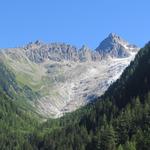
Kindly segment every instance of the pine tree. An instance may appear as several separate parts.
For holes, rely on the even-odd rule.
[[[117,149],[118,150],[124,150],[121,144],[120,144]]]
[[[116,139],[115,132],[112,126],[110,125],[111,126],[107,126],[101,133],[101,141],[100,148],[104,150],[115,150],[116,148],[116,142],[115,144]]]
[[[131,142],[127,141],[125,145],[125,148],[123,149],[128,150],[136,150],[136,147],[135,142]]]

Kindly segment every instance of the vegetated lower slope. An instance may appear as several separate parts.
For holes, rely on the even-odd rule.
[[[34,92],[30,87],[24,84],[25,85],[21,85],[16,81],[16,77],[15,75],[7,66],[3,60],[2,56],[1,58],[0,56],[0,87],[1,91],[11,99],[19,106],[21,106],[23,108],[33,112],[35,111],[35,108],[29,103],[33,103],[40,97],[38,93]]]
[[[32,96],[35,96],[36,94],[31,96],[32,91],[27,87],[22,89],[22,88],[18,86],[17,82],[16,82],[14,74],[5,66],[1,60],[0,61],[0,149],[4,150],[7,149],[23,149],[23,145],[25,148],[27,143],[26,137],[28,133],[32,132],[35,127],[38,123],[37,118],[38,120],[38,116],[31,107],[31,106],[28,105],[27,101],[29,101],[28,92],[30,91],[30,100],[32,100]]]
[[[150,144],[150,42],[144,48],[140,50],[135,59],[126,70],[125,70],[120,79],[115,82],[101,98],[78,111],[58,120],[50,121],[44,124],[36,130],[33,135],[32,139],[29,140],[32,146],[36,149],[67,150],[132,150],[149,150]]]

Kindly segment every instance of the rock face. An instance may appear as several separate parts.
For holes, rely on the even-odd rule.
[[[87,47],[83,46],[82,48],[78,50],[75,46],[73,46],[63,43],[58,43],[44,44],[37,41],[35,43],[31,43],[26,46],[25,49],[27,57],[32,61],[36,63],[41,63],[45,61],[47,59],[54,61],[73,61],[77,62],[92,61],[100,60],[101,57],[100,56],[97,52],[91,50]]]
[[[122,58],[129,57],[131,54],[131,52],[136,52],[138,48],[134,45],[130,44],[117,35],[113,33],[111,33],[105,40],[100,43],[100,44],[96,49],[97,53],[98,51],[99,53],[102,57],[107,57],[109,56],[118,58]]]
[[[134,45],[132,45],[127,42],[117,35],[113,33],[110,33],[108,37],[100,43],[100,45],[95,49],[97,50],[93,51],[84,45],[83,45],[81,49],[78,49],[74,46],[68,45],[70,44],[61,43],[57,43],[45,44],[39,41],[37,41],[34,43],[30,43],[24,48],[27,56],[30,60],[36,63],[41,63],[45,61],[47,59],[54,61],[64,61],[62,60],[69,61],[81,62],[90,61],[99,61],[107,57],[118,58],[122,58],[129,57],[131,54],[131,52],[136,52],[138,48]]]
[[[102,41],[96,50],[92,50],[84,45],[79,49],[74,46],[68,45],[70,44],[58,43],[44,44],[43,42],[37,41],[33,43],[30,43],[24,47],[20,48],[8,49],[3,50],[1,55],[4,61],[15,74],[16,76],[16,80],[22,85],[28,85],[33,91],[37,92],[40,96],[38,100],[35,100],[34,104],[32,104],[35,108],[37,112],[45,117],[61,117],[64,113],[72,111],[90,102],[96,97],[102,95],[112,82],[119,78],[124,69],[129,65],[130,61],[134,59],[134,57],[138,50],[136,46],[130,44],[115,34],[111,34],[103,41]]]
[[[32,61],[36,63],[40,63],[44,62],[47,59],[55,61],[68,60],[77,61],[79,59],[78,56],[77,48],[73,46],[69,45],[63,43],[63,44],[54,43],[50,44],[38,44],[35,42],[36,43],[32,43],[28,45],[27,45],[26,49],[25,47],[27,57]]]

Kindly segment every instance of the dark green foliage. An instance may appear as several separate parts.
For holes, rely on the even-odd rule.
[[[37,126],[37,123],[36,119],[31,118],[30,114],[26,112],[25,112],[14,103],[13,101],[0,91],[0,145],[1,149],[12,149],[10,148],[17,149],[21,149],[24,143],[25,144],[27,133],[32,132],[35,126]]]

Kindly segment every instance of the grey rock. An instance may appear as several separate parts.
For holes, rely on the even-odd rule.
[[[101,56],[96,51],[92,51],[92,50],[85,46],[84,47],[83,45],[81,49],[78,49],[74,46],[73,46],[66,44],[62,43],[58,43],[44,44],[38,41],[34,42],[36,43],[29,43],[25,48],[26,54],[28,58],[32,61],[36,63],[41,63],[45,61],[47,59],[55,61],[63,61],[63,60],[79,62],[90,61],[96,61],[101,59]]]
[[[119,36],[113,33],[110,33],[108,37],[100,43],[100,44],[96,49],[97,53],[98,51],[99,53],[102,57],[111,57],[122,58],[129,57],[131,52],[137,52],[138,50],[138,48],[134,45],[130,44],[126,41],[124,40]]]

